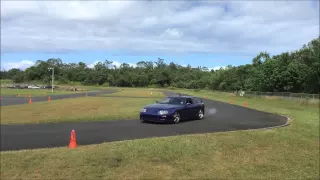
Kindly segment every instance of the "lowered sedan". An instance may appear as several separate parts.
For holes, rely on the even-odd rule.
[[[205,107],[204,103],[200,100],[194,97],[188,96],[170,96],[160,101],[157,101],[156,104],[153,104],[145,106],[140,112],[140,120],[143,122],[147,121],[160,122],[169,122],[178,123],[182,120],[191,119],[204,119]]]

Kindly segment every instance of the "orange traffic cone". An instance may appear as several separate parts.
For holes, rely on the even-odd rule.
[[[231,105],[233,103],[231,98],[230,103]]]
[[[244,101],[244,105],[243,103],[244,107],[246,107],[247,103],[246,105],[246,101]]]
[[[48,97],[48,101],[49,103],[51,99],[49,95]]]
[[[20,97],[20,91],[18,94],[18,97]]]
[[[74,129],[73,131],[72,129],[70,139],[69,146],[70,150],[72,148],[76,148],[76,134]]]
[[[29,100],[29,104],[32,104],[32,99],[30,98]]]
[[[208,99],[208,96],[206,96],[206,99]]]

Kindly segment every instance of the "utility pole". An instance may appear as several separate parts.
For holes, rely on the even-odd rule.
[[[54,82],[54,68],[48,68],[48,70],[52,70],[52,92],[53,94],[54,84],[53,86]]]

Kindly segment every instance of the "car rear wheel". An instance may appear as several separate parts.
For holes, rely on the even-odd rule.
[[[201,108],[198,112],[197,116],[199,120],[203,119],[204,117],[204,113],[202,109]]]
[[[175,112],[173,116],[173,122],[176,124],[180,122],[180,114],[177,112]]]

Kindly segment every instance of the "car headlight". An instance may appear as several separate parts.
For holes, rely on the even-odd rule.
[[[161,110],[157,113],[160,115],[163,115],[168,114],[168,111],[166,110]]]
[[[139,112],[146,112],[146,109],[144,108]]]

